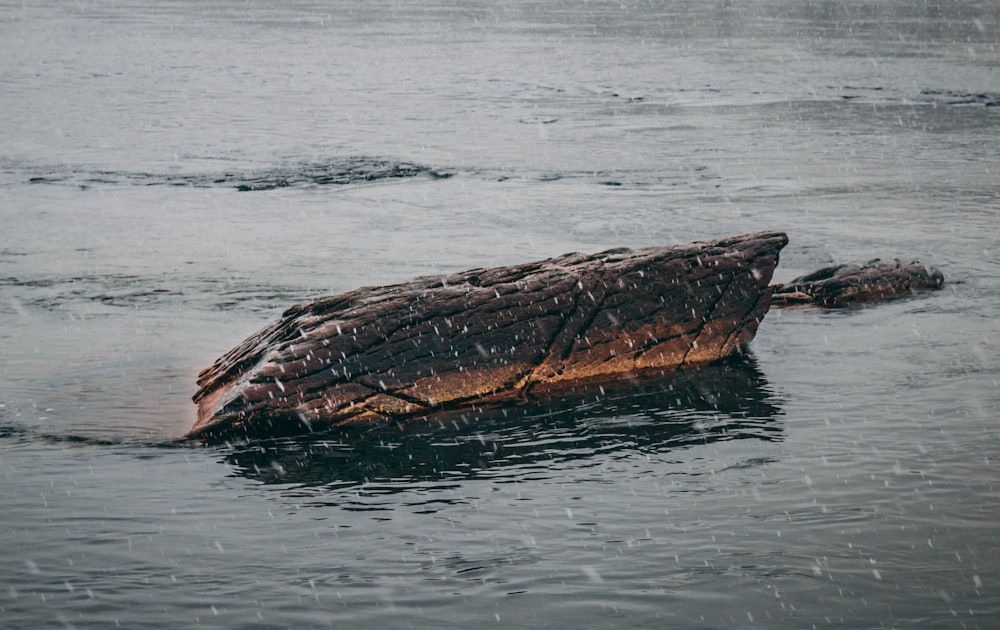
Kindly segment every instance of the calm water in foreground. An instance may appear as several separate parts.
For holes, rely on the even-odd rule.
[[[0,592],[0,627],[306,627],[997,628],[1000,622],[1000,5],[991,0],[558,2],[534,0],[393,2],[51,1],[0,4]],[[670,244],[763,229],[789,232],[778,280],[836,261],[913,256],[941,268],[949,283],[934,295],[843,312],[770,312],[745,362],[682,375],[674,380],[439,426],[215,448],[177,444],[192,421],[195,373],[293,303],[361,286],[580,251]]]

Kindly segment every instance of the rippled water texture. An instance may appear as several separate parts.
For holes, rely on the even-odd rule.
[[[1000,7],[994,2],[728,0],[644,2],[131,2],[0,3],[0,541],[1,627],[377,627],[994,628],[1000,625],[999,430]],[[296,302],[361,286],[583,251],[680,243],[764,229],[784,229],[791,238],[778,270],[779,282],[834,262],[901,256],[936,265],[946,275],[945,289],[928,296],[844,311],[783,310],[769,313],[745,359],[653,383],[627,383],[535,405],[451,415],[430,422],[206,449],[178,442],[193,420],[196,372]]]

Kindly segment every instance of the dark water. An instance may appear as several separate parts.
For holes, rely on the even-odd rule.
[[[990,628],[1000,626],[1000,351],[1000,6],[993,2],[727,0],[644,2],[128,2],[0,3],[0,627],[377,627]],[[784,229],[790,234],[779,280],[837,261],[894,256],[916,257],[941,268],[949,283],[933,296],[843,312],[770,312],[746,361],[636,388],[617,388],[500,414],[459,416],[437,425],[219,448],[194,448],[173,443],[192,423],[196,371],[297,301],[364,285],[581,251],[685,242],[761,229]]]

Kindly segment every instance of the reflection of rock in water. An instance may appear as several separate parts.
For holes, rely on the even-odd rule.
[[[266,483],[348,487],[371,482],[390,482],[403,484],[416,482],[526,474],[526,469],[544,469],[550,465],[624,450],[662,452],[697,444],[747,438],[780,440],[784,429],[775,419],[782,411],[763,376],[750,358],[728,364],[714,365],[659,380],[584,387],[565,397],[509,408],[446,413],[400,425],[345,429],[305,438],[253,443],[239,447],[225,458],[240,475]]]

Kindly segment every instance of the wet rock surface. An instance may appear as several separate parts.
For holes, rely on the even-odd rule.
[[[809,304],[833,308],[869,303],[910,296],[918,292],[940,288],[944,281],[943,274],[936,269],[928,267],[916,261],[874,259],[864,263],[835,265],[823,268],[782,285],[775,285],[773,300],[775,305]]]
[[[711,363],[729,357],[750,342],[770,304],[771,289],[768,285],[787,237],[781,232],[763,232],[709,242],[633,251],[622,248],[591,255],[573,254],[517,266],[472,270],[443,277],[426,277],[395,285],[363,288],[292,307],[277,322],[247,339],[200,374],[195,398],[200,417],[188,436],[210,442],[302,433],[338,426],[385,420],[405,420],[445,409],[471,408],[553,395],[583,383],[617,380]]]

